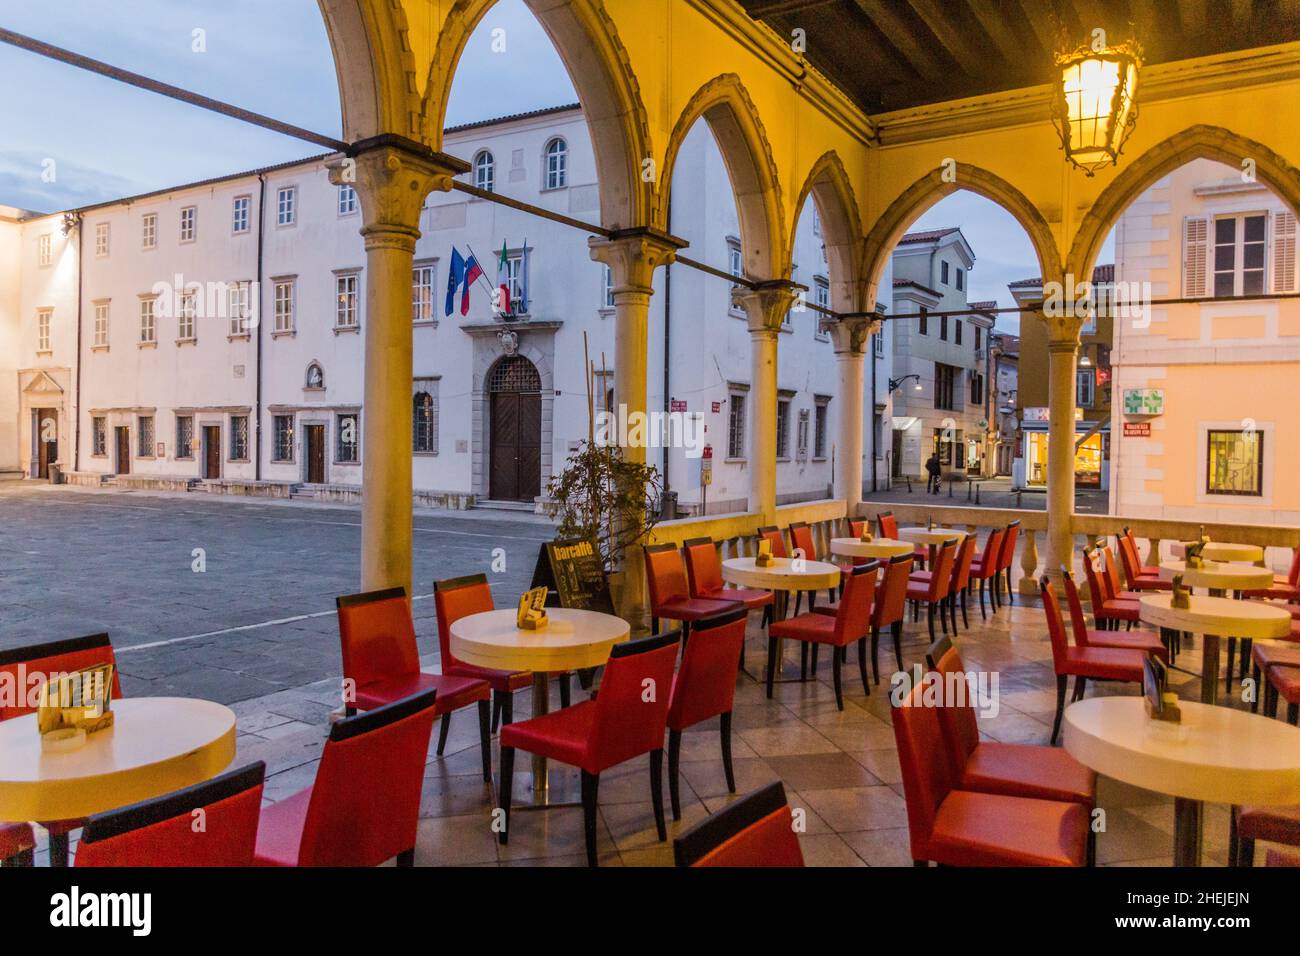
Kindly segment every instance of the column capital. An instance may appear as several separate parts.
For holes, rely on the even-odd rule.
[[[454,177],[469,171],[471,167],[460,159],[433,150],[399,136],[388,134],[355,143],[347,155],[332,162],[328,166],[331,182],[336,185],[351,184],[357,189],[363,221],[361,232],[368,242],[376,235],[395,234],[409,239],[412,245],[419,236],[419,218],[428,194],[433,191],[450,191]]]
[[[1042,322],[1048,334],[1048,352],[1068,352],[1077,350],[1080,344],[1082,328],[1086,316],[1079,313],[1079,308],[1076,302],[1065,298],[1063,294],[1058,294],[1047,300],[1030,303],[1034,311],[1022,314]]]
[[[771,280],[758,283],[752,288],[734,287],[731,293],[732,302],[746,312],[749,330],[752,336],[775,336],[782,326],[800,291],[807,288],[788,280]]]
[[[830,333],[834,355],[860,357],[865,354],[871,335],[879,332],[884,324],[878,315],[874,317],[862,316],[848,317],[836,319],[825,315],[819,318],[819,329]]]
[[[614,294],[627,293],[651,294],[654,270],[673,261],[678,251],[686,246],[687,242],[651,227],[637,227],[613,232],[609,237],[595,236],[589,238],[588,245],[591,258],[608,266],[612,274]]]

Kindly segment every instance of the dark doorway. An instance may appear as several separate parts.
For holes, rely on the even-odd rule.
[[[325,425],[306,425],[306,481],[311,484],[325,484]]]
[[[892,461],[891,470],[892,478],[899,479],[903,477],[903,440],[904,432],[901,430],[895,429],[891,431],[892,439]]]
[[[57,413],[55,409],[42,408],[35,410],[35,419],[37,450],[37,477],[43,479],[49,478],[49,466],[57,461],[58,451]]]
[[[488,375],[487,387],[490,407],[489,499],[505,501],[532,501],[540,495],[541,449],[541,382],[536,367],[523,356],[510,356],[500,359]]]
[[[130,473],[130,431],[128,427],[120,426],[115,428],[116,465],[115,474],[120,475],[126,475]]]
[[[204,460],[204,479],[219,479],[221,475],[221,431],[220,426],[203,426]]]

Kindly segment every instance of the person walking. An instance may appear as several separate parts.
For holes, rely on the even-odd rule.
[[[941,480],[941,467],[939,457],[936,450],[930,457],[925,465],[928,478],[927,483],[928,491],[932,494],[940,494]]]

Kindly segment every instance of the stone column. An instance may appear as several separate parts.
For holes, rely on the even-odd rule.
[[[1048,400],[1049,414],[1048,447],[1046,556],[1044,572],[1054,579],[1059,578],[1061,566],[1071,567],[1073,545],[1072,520],[1075,498],[1075,456],[1076,364],[1080,340],[1080,321],[1070,316],[1044,316],[1048,331]]]
[[[431,190],[450,190],[453,177],[470,170],[466,163],[399,136],[385,135],[355,143],[350,156],[331,165],[331,182],[353,184],[361,206],[366,260],[365,300],[360,319],[364,327],[364,398],[360,442],[362,461],[362,541],[361,586],[364,591],[401,586],[412,592],[412,374],[413,366],[411,289],[413,262],[421,209]]]
[[[835,497],[845,500],[848,518],[853,519],[862,500],[864,405],[868,400],[864,393],[864,361],[871,335],[879,330],[880,323],[866,318],[849,318],[837,320],[825,318],[821,320],[822,328],[830,332],[839,375],[838,408],[839,437],[834,486]],[[868,399],[874,405],[874,395]]]
[[[760,515],[764,526],[774,523],[776,515],[776,424],[778,353],[777,339],[786,316],[796,297],[796,286],[788,280],[769,280],[751,289],[742,287],[733,290],[732,299],[746,311],[751,339],[750,428],[749,453],[750,491],[748,510]]]

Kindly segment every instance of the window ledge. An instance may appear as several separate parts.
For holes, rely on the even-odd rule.
[[[53,349],[39,349],[35,351],[37,356],[53,356]]]
[[[107,345],[94,345],[90,348],[92,352],[108,352],[111,348]]]
[[[228,464],[248,464],[251,460],[248,458],[231,458],[226,460]]]
[[[616,309],[613,307],[602,307],[598,309],[598,315],[602,318],[610,318],[616,314]]]
[[[304,386],[302,390],[306,393],[317,394],[324,394],[326,390],[324,387],[318,386]]]
[[[296,329],[274,331],[271,333],[273,339],[284,338],[291,338],[296,337]]]
[[[439,456],[439,452],[435,451],[415,451],[412,456],[419,458],[434,458]]]
[[[186,462],[190,462],[195,460],[192,455],[190,456],[182,456],[178,455],[174,456],[174,460],[179,461]]]
[[[92,458],[107,459],[107,454],[105,453],[95,454],[97,453],[92,453],[90,457]]]
[[[179,338],[174,341],[177,346],[197,346],[197,338],[193,337],[189,338]]]
[[[359,325],[355,325],[357,326],[343,327],[334,326],[333,331],[336,336],[346,334],[357,334],[360,330]]]
[[[143,341],[137,343],[137,347],[141,349],[157,349],[157,341]]]
[[[412,324],[413,328],[437,328],[440,322],[434,318],[429,320],[415,320]]]
[[[294,459],[274,459],[270,460],[272,465],[291,465],[295,463]]]
[[[571,188],[566,184],[558,186],[541,188],[538,192],[543,194],[560,192]]]
[[[233,341],[241,340],[244,341],[249,341],[251,337],[250,333],[246,332],[242,333],[231,333],[227,335],[227,341]]]
[[[723,459],[724,463],[733,464],[744,464],[747,462],[747,458],[741,457],[728,457]]]

